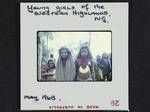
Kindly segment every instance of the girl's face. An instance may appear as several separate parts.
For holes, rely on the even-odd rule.
[[[56,65],[51,61],[48,63],[49,67],[54,67]]]
[[[86,48],[82,48],[81,51],[81,57],[87,57],[88,55],[88,50]]]
[[[60,52],[61,57],[63,58],[67,58],[68,54],[67,50],[66,49],[62,49]]]
[[[105,54],[102,56],[103,60],[107,61],[108,58],[106,54]]]

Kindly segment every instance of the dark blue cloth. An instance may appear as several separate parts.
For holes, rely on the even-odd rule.
[[[105,75],[109,73],[110,71],[110,64],[108,59],[105,59],[104,61],[103,57],[100,62],[100,67],[102,71],[103,75]]]

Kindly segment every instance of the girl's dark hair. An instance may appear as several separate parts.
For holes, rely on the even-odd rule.
[[[50,54],[50,57],[53,58],[55,56],[52,54]]]

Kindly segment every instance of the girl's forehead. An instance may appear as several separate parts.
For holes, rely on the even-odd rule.
[[[68,50],[64,49],[61,49],[60,52],[66,52]]]
[[[87,48],[82,48],[81,51],[85,51],[86,50],[87,52]]]

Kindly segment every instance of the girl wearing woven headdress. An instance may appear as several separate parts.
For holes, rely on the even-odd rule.
[[[75,75],[75,70],[76,72],[75,68],[75,64],[72,56],[71,53],[68,48],[64,47],[63,47],[59,49],[59,56],[57,61],[56,70],[56,75],[55,73],[56,77],[56,81],[72,81],[74,79]]]
[[[75,80],[82,81],[90,81],[101,80],[102,78],[101,70],[99,69],[93,60],[92,55],[90,51],[88,46],[83,46],[80,48],[79,55],[78,53],[77,58],[75,64],[76,62],[76,75]]]

